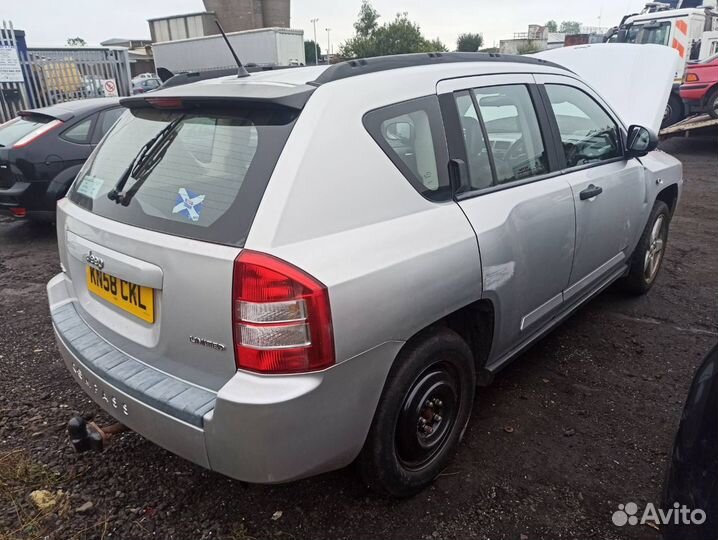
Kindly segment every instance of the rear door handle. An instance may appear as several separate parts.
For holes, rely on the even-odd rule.
[[[590,199],[597,196],[601,194],[603,190],[601,187],[590,184],[587,188],[580,192],[580,200],[585,200]]]

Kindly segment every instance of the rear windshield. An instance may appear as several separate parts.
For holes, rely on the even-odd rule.
[[[249,109],[238,106],[229,110],[216,109],[183,111],[147,109],[133,109],[118,121],[73,184],[69,197],[77,205],[104,217],[143,228],[199,240],[239,246],[243,245],[269,179],[298,114],[287,108],[253,106]],[[130,177],[124,188],[125,193],[134,192],[127,206],[111,200],[108,195],[144,146],[164,128],[173,123],[161,151],[148,151],[145,167],[136,174],[139,178]]]
[[[27,116],[19,117],[0,125],[0,147],[7,147],[11,146],[24,137],[39,127],[51,121],[53,119],[47,116],[33,115]]]

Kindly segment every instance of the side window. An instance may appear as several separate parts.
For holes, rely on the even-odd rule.
[[[88,118],[80,122],[62,133],[61,137],[71,142],[81,144],[85,144],[89,143],[89,137],[93,120],[98,115],[93,115]]]
[[[527,87],[522,85],[499,86],[476,88],[474,92],[485,127],[493,157],[496,171],[496,181],[497,185],[541,175],[549,172],[548,157],[543,141],[533,103]]]
[[[126,109],[122,107],[117,107],[119,108],[110,109],[103,112],[100,123],[100,134],[93,137],[98,140],[107,133],[117,120],[125,111]]]
[[[450,188],[446,172],[446,158],[445,141],[443,137],[443,127],[436,97],[432,96],[413,100],[389,106],[367,113],[364,118],[364,124],[371,136],[417,191],[431,200],[447,200],[450,196]]]
[[[618,127],[613,120],[592,97],[577,88],[563,85],[549,84],[545,86],[558,126],[562,144],[568,168],[574,167],[616,158],[622,156]]]
[[[456,93],[455,98],[466,151],[470,186],[474,189],[482,189],[493,185],[493,177],[488,149],[472,98],[468,92]]]

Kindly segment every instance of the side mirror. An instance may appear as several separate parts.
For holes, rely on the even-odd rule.
[[[627,153],[629,157],[641,157],[645,155],[656,148],[658,144],[658,140],[657,135],[647,128],[637,125],[631,125],[628,130],[626,146]]]

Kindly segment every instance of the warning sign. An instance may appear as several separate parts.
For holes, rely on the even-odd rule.
[[[24,80],[23,73],[20,64],[16,48],[5,45],[0,45],[0,83],[9,82],[23,82]]]
[[[107,79],[101,81],[103,90],[106,97],[118,97],[117,87],[116,83],[114,79]]]

